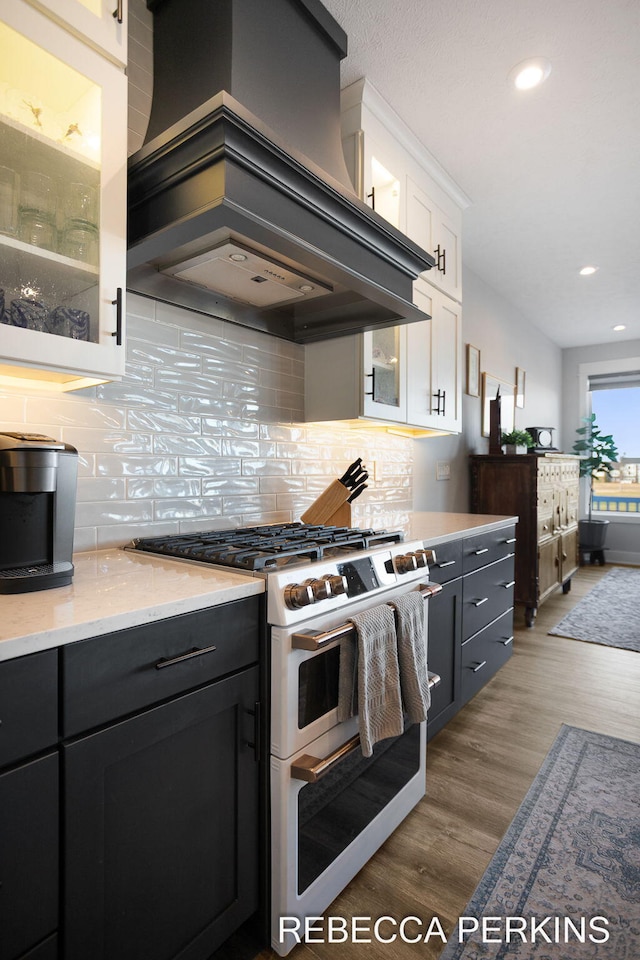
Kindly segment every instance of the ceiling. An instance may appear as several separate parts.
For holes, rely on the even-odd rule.
[[[322,0],[349,37],[349,53],[342,65],[342,86],[365,75],[472,201],[463,216],[463,262],[559,346],[568,347],[640,338],[640,2],[634,0],[395,0]],[[546,57],[553,67],[544,85],[529,92],[518,91],[506,80],[511,68],[529,57]],[[578,275],[585,264],[599,267],[591,277]],[[613,324],[626,324],[624,332],[613,333]]]

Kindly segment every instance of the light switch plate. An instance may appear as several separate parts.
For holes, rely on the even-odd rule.
[[[451,476],[451,466],[450,462],[446,461],[436,461],[436,480],[450,480]]]

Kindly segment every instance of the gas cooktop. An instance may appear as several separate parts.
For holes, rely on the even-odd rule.
[[[202,532],[191,534],[134,539],[126,549],[134,550],[253,571],[267,571],[288,565],[339,556],[345,553],[365,550],[385,544],[401,542],[404,538],[403,532],[295,523],[285,523]]]

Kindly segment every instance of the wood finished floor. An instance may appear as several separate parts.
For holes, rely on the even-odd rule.
[[[428,745],[427,795],[325,913],[339,917],[417,916],[426,921],[437,915],[447,934],[455,925],[509,825],[563,723],[640,742],[640,656],[635,652],[551,636],[546,634],[610,568],[583,566],[574,578],[571,592],[556,594],[541,607],[534,628],[525,628],[521,610],[517,608],[513,656],[497,675]],[[435,937],[428,944],[380,943],[301,944],[288,955],[293,960],[425,960],[436,960],[444,945]],[[269,950],[258,951],[238,941],[216,953],[216,960],[270,960],[277,955]]]

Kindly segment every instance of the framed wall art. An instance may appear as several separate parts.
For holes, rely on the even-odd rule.
[[[469,396],[476,397],[480,397],[480,350],[471,344],[466,344],[466,392]]]
[[[525,404],[525,385],[526,373],[522,368],[516,367],[515,386],[515,406],[518,408],[524,408]]]
[[[482,435],[488,438],[490,434],[490,401],[495,399],[499,388],[502,403],[500,407],[501,419],[501,432],[510,433],[514,428],[515,416],[514,397],[515,385],[509,382],[496,377],[484,371],[482,377]]]

